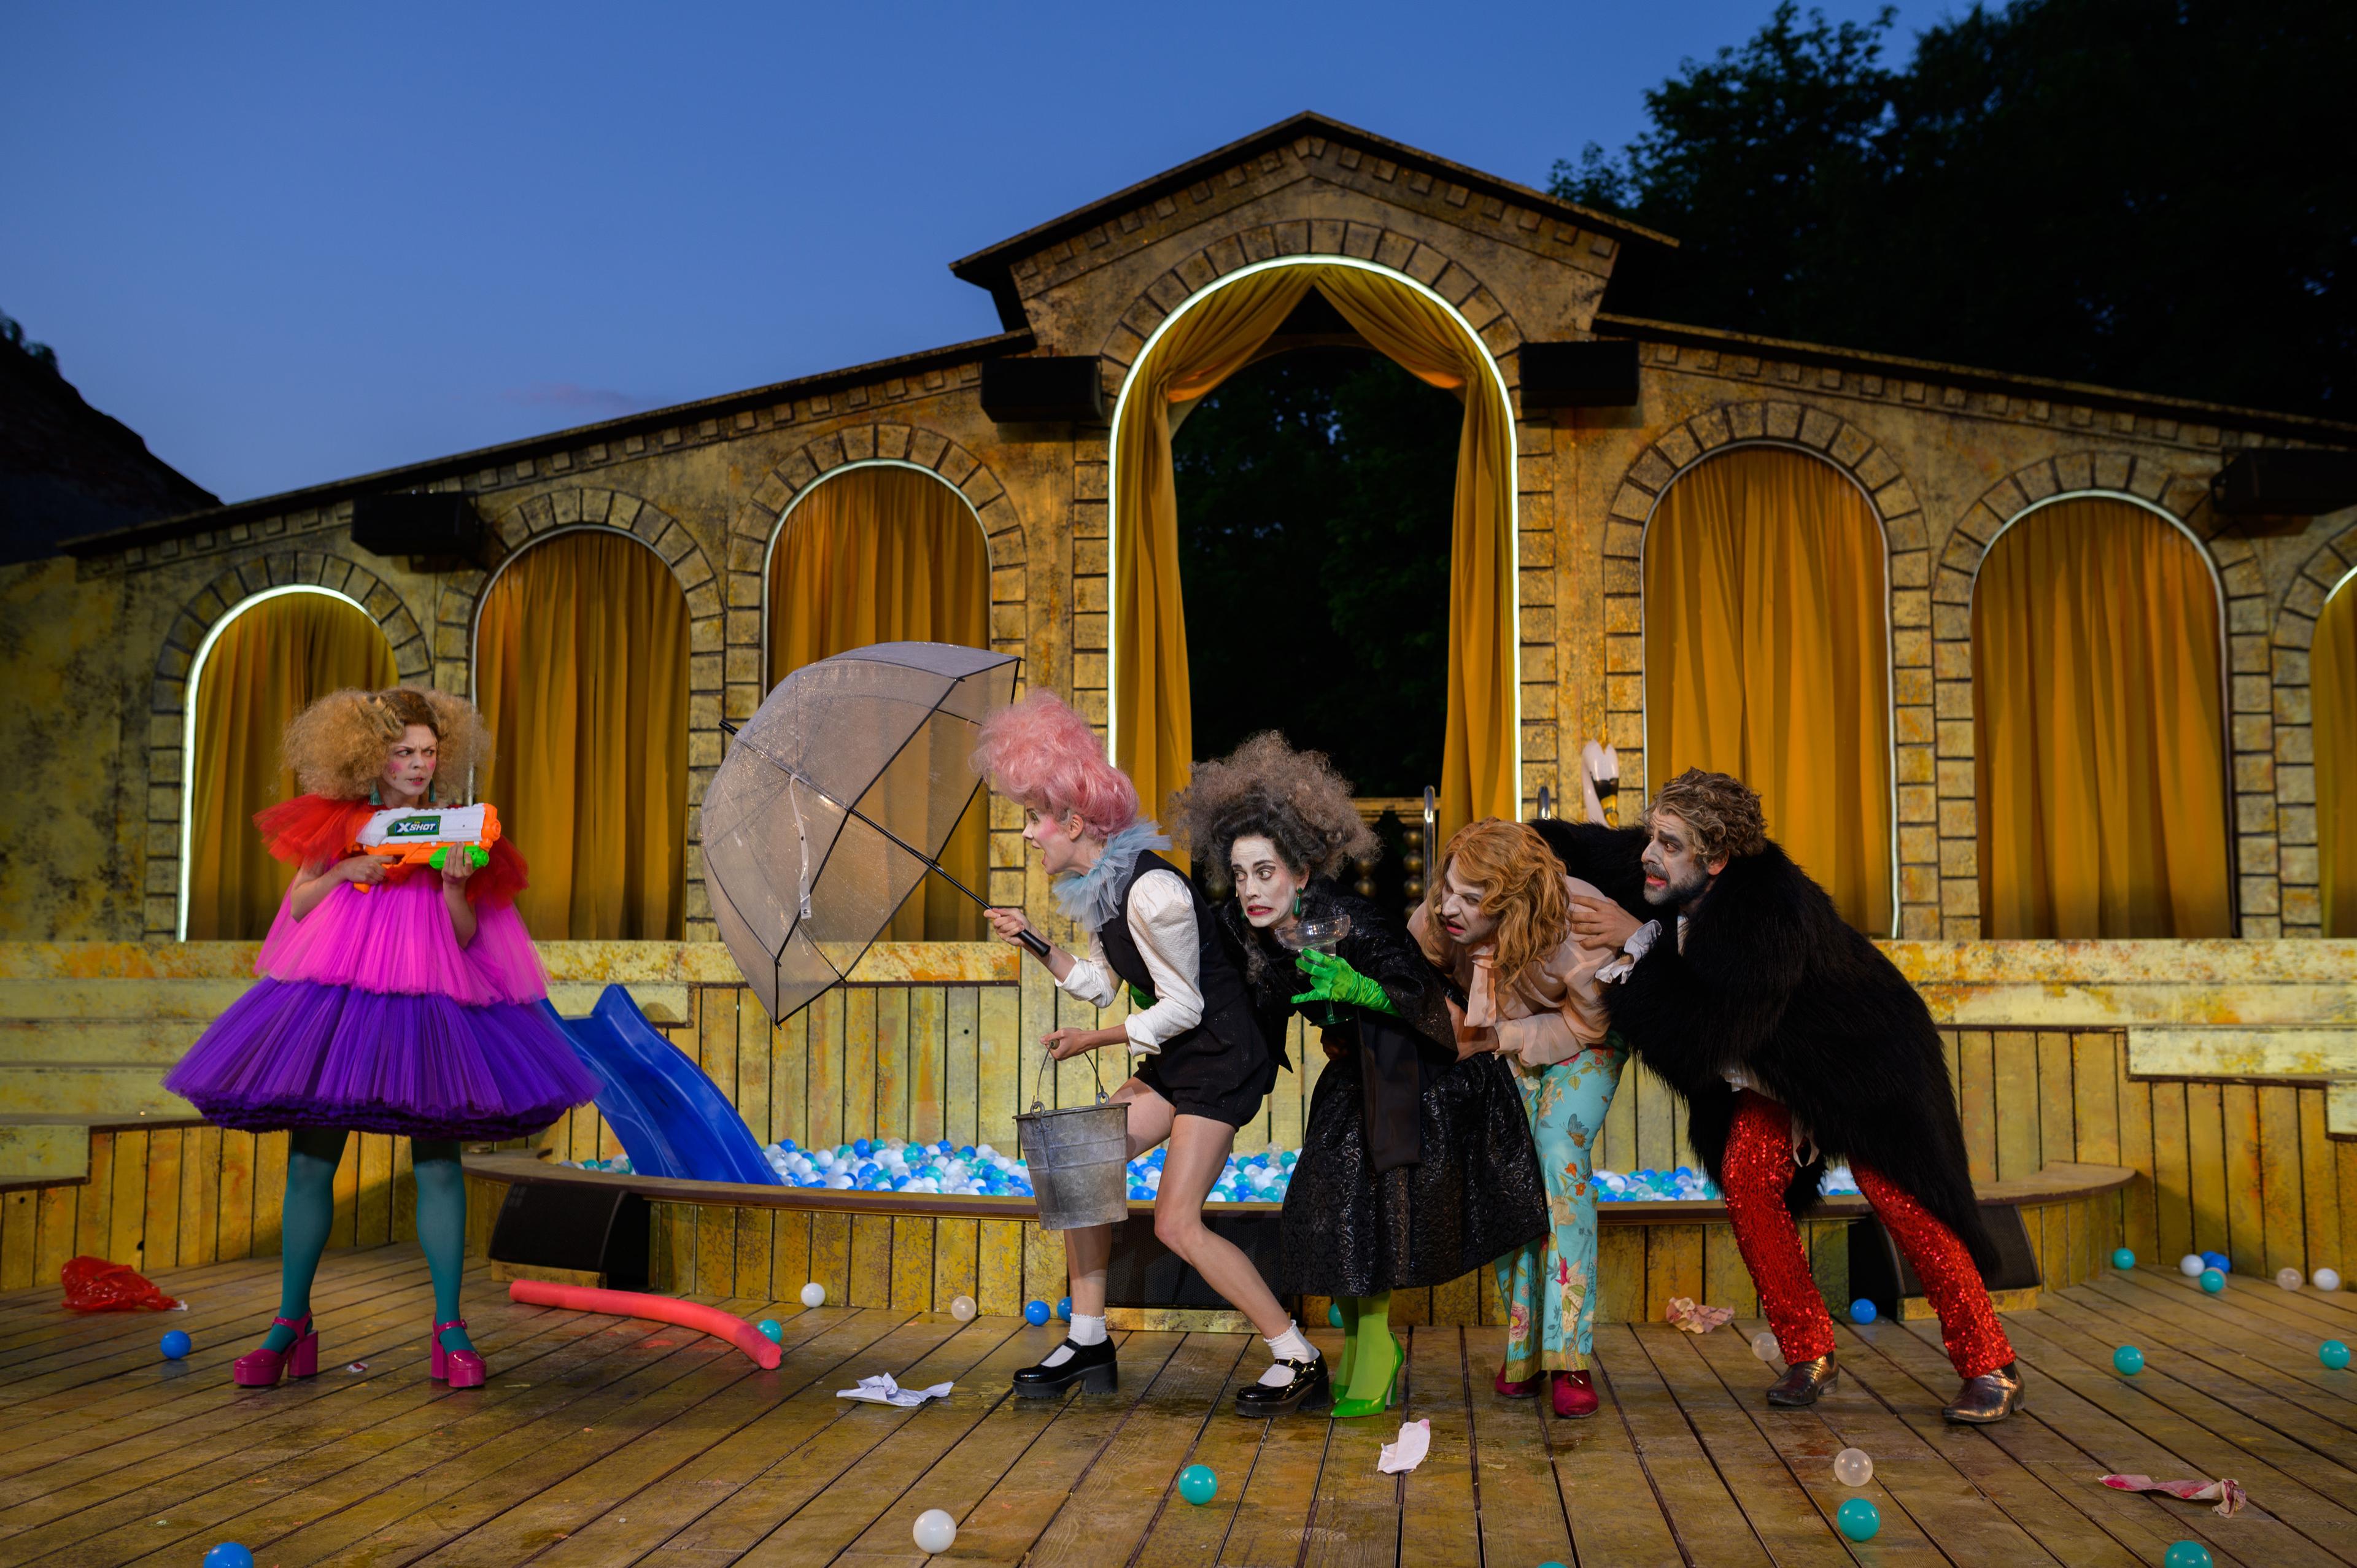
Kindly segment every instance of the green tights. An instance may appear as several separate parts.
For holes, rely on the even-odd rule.
[[[1371,1405],[1379,1412],[1388,1402],[1403,1356],[1388,1324],[1390,1291],[1363,1297],[1338,1297],[1335,1301],[1342,1319],[1344,1344],[1337,1375],[1342,1386],[1337,1399],[1349,1405]]]
[[[291,1132],[282,1225],[282,1296],[278,1316],[297,1321],[310,1310],[310,1291],[333,1221],[335,1177],[349,1133],[344,1129],[300,1128]],[[457,1142],[416,1139],[412,1144],[416,1197],[416,1229],[434,1285],[436,1323],[457,1319],[466,1237],[466,1196]],[[274,1324],[263,1345],[282,1352],[295,1341],[292,1329]],[[473,1349],[466,1330],[452,1327],[441,1336],[444,1349]]]

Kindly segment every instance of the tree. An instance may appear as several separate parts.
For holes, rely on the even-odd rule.
[[[1595,146],[1555,169],[1557,193],[1627,213],[1685,242],[1674,262],[1615,283],[1612,309],[1780,336],[2242,404],[2348,417],[2357,396],[2357,183],[2349,178],[2357,131],[2338,97],[2357,70],[2357,7],[2319,0],[2035,0],[1973,10],[1923,32],[1903,70],[1880,63],[1893,17],[1835,25],[1787,1],[1747,44],[1684,68],[1646,98],[1650,128],[1614,156]]]

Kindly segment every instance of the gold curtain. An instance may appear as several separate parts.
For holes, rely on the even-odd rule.
[[[388,641],[375,621],[362,610],[329,594],[300,592],[274,596],[236,615],[210,647],[198,682],[193,752],[182,761],[192,781],[186,938],[190,940],[255,939],[265,934],[296,870],[270,857],[251,822],[255,812],[296,795],[299,786],[281,757],[284,728],[310,703],[339,688],[384,689],[399,679]]]
[[[1443,832],[1478,815],[1519,816],[1520,782],[1515,774],[1518,632],[1512,618],[1514,437],[1511,414],[1486,369],[1483,351],[1445,309],[1396,280],[1354,268],[1304,263],[1250,274],[1217,290],[1174,323],[1133,371],[1125,419],[1116,434],[1116,489],[1113,498],[1114,762],[1132,775],[1147,812],[1161,816],[1168,795],[1184,784],[1191,766],[1191,709],[1177,534],[1177,502],[1170,447],[1171,405],[1198,400],[1246,365],[1314,285],[1372,345],[1427,382],[1467,393],[1455,501],[1450,586],[1448,699],[1440,800]]]
[[[492,766],[476,781],[478,796],[493,802],[531,868],[531,886],[516,901],[531,932],[538,938],[678,940],[683,931],[689,650],[684,597],[664,561],[631,535],[583,530],[529,547],[500,573],[479,607],[474,688],[496,744]]]
[[[2345,580],[2329,598],[2316,628],[2310,653],[2312,733],[2315,753],[2323,929],[2327,937],[2357,937],[2357,580]]]
[[[955,489],[930,474],[886,465],[844,469],[806,493],[791,511],[772,553],[768,586],[769,678],[772,685],[805,663],[877,642],[922,639],[985,649],[989,644],[989,564],[986,542],[974,516]],[[985,938],[979,908],[935,877],[928,876],[882,933],[887,940],[980,940]],[[978,792],[942,853],[942,865],[969,888],[986,891],[988,850],[986,798]]]
[[[2201,552],[2169,522],[2125,501],[2091,497],[2055,502],[2016,523],[1996,541],[1982,564],[1972,609],[1983,933],[1992,940],[2233,936],[2218,592]]]
[[[1870,935],[1889,935],[1893,924],[1890,748],[1884,545],[1878,522],[1857,487],[1828,463],[1792,450],[1748,446],[1706,461],[1670,486],[1647,532],[1644,555],[1645,764],[1650,792],[1690,766],[1733,774],[1760,793],[1770,834],[1827,890],[1845,919]]]

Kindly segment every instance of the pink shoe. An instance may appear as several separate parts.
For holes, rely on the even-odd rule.
[[[1501,1397],[1512,1399],[1533,1398],[1537,1393],[1544,1373],[1521,1380],[1506,1380],[1502,1368],[1493,1377],[1493,1390]]]
[[[463,1330],[468,1326],[462,1318],[435,1325],[431,1343],[430,1374],[433,1380],[446,1381],[453,1389],[482,1387],[486,1380],[485,1363],[478,1353],[470,1349],[446,1350],[441,1340],[442,1332],[454,1327]]]
[[[307,1312],[299,1320],[274,1316],[272,1326],[285,1326],[296,1331],[296,1340],[283,1352],[260,1348],[237,1359],[233,1364],[233,1381],[237,1387],[265,1388],[275,1386],[283,1375],[303,1380],[317,1374],[317,1336],[310,1329],[311,1316]]]
[[[1557,1418],[1578,1419],[1593,1415],[1600,1407],[1600,1400],[1594,1389],[1590,1373],[1585,1370],[1555,1372],[1553,1389],[1553,1410]]]

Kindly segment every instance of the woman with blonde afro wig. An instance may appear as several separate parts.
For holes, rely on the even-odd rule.
[[[1458,1049],[1442,978],[1415,948],[1397,916],[1342,888],[1336,875],[1379,847],[1343,780],[1322,753],[1297,751],[1274,732],[1254,736],[1226,758],[1200,765],[1174,803],[1175,821],[1200,865],[1233,890],[1221,918],[1246,954],[1245,972],[1270,1037],[1281,1037],[1294,1012],[1322,1027],[1329,1064],[1317,1081],[1281,1217],[1287,1287],[1336,1299],[1345,1335],[1336,1419],[1380,1415],[1394,1401],[1405,1350],[1387,1325],[1391,1292],[1451,1281],[1545,1233],[1544,1187],[1511,1069],[1493,1054]]]
[[[280,1310],[262,1345],[234,1363],[235,1384],[253,1388],[317,1374],[320,1345],[309,1311],[310,1288],[333,1216],[333,1180],[351,1130],[411,1137],[418,1233],[435,1285],[430,1373],[456,1387],[481,1386],[487,1374],[458,1310],[467,1224],[460,1141],[508,1139],[540,1130],[597,1090],[545,1008],[545,976],[512,902],[528,871],[509,840],[459,802],[490,754],[488,729],[472,705],[450,693],[400,686],[382,692],[338,691],[312,703],[287,726],[283,747],[305,793],[255,816],[272,854],[298,867],[256,962],[257,982],[208,1029],[165,1081],[219,1125],[245,1130],[289,1129]],[[427,865],[398,863],[361,849],[371,825],[444,846]]]
[[[1193,885],[1154,851],[1169,846],[1154,822],[1139,816],[1135,786],[1106,760],[1103,743],[1082,717],[1050,693],[1038,690],[985,722],[972,766],[1024,809],[1023,835],[1050,878],[1060,910],[1088,934],[1087,956],[1078,958],[1038,936],[1020,909],[993,908],[986,917],[1001,940],[1027,944],[1066,993],[1098,1008],[1114,1005],[1125,988],[1131,1004],[1125,1017],[1104,1028],[1058,1028],[1042,1041],[1056,1060],[1118,1044],[1135,1065],[1110,1099],[1125,1106],[1130,1158],[1168,1142],[1156,1201],[1156,1235],[1253,1322],[1270,1345],[1275,1362],[1260,1381],[1238,1391],[1238,1413],[1271,1416],[1323,1395],[1327,1376],[1316,1352],[1244,1252],[1202,1224],[1202,1204],[1225,1166],[1238,1127],[1254,1120],[1275,1083],[1281,1062],[1251,1009],[1234,950]],[[1111,1225],[1065,1230],[1072,1316],[1069,1338],[1039,1363],[1014,1374],[1015,1392],[1028,1397],[1056,1396],[1077,1381],[1088,1392],[1115,1388],[1118,1369],[1103,1316]]]

